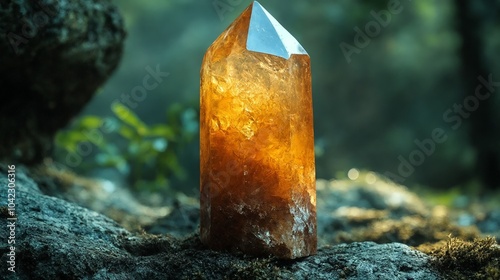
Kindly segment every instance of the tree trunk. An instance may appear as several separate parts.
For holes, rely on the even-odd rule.
[[[481,14],[480,3],[479,2],[467,0],[455,0],[457,12],[457,23],[456,28],[462,39],[462,43],[460,51],[461,60],[464,101],[471,100],[475,93],[477,87],[481,84],[478,78],[483,77],[487,82],[491,73],[487,68],[486,59],[483,54],[483,43],[481,33],[482,24],[486,19],[486,15]],[[498,136],[499,126],[495,123],[492,109],[494,105],[493,91],[489,97],[484,100],[479,100],[479,105],[476,110],[468,111],[469,115],[468,120],[470,129],[469,134],[470,143],[475,149],[477,153],[476,162],[476,171],[483,186],[492,189],[500,186],[500,172],[498,143],[500,143]],[[481,94],[486,94],[487,89],[484,85],[481,89]],[[469,108],[474,108],[473,104],[470,102]],[[498,75],[493,75],[493,82]]]

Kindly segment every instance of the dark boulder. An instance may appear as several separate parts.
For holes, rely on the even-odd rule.
[[[0,1],[0,87],[3,99],[0,103],[0,158],[18,160],[29,163],[39,161],[50,152],[53,137],[56,131],[67,125],[70,120],[86,105],[96,91],[116,68],[121,57],[125,35],[123,21],[116,7],[108,0],[19,0],[19,1]]]

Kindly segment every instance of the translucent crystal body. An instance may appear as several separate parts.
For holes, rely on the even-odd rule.
[[[200,161],[201,173],[201,222],[200,235],[203,243],[214,249],[236,251],[254,255],[274,255],[280,258],[298,258],[316,253],[316,200],[310,57],[300,45],[257,1],[252,3],[216,40],[206,52],[201,71]]]

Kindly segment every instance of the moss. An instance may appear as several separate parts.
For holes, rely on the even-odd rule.
[[[360,237],[364,240],[371,240],[377,242],[401,242],[412,246],[428,242],[434,242],[445,239],[450,234],[460,237],[467,240],[471,240],[479,236],[479,231],[474,227],[460,227],[453,224],[447,220],[432,216],[427,218],[416,216],[405,217],[400,220],[386,220],[374,222],[368,229],[360,233]]]
[[[493,237],[489,237],[478,239],[471,241],[465,241],[458,238],[450,238],[446,241],[442,241],[434,244],[427,244],[417,247],[417,249],[432,256],[432,264],[448,279],[500,279],[500,247]]]
[[[276,266],[272,259],[266,258],[268,259],[257,259],[244,263],[237,263],[233,265],[233,269],[229,275],[228,275],[227,279],[283,279],[280,275],[280,268]]]
[[[373,241],[377,243],[382,243],[397,242],[404,243],[411,246],[417,246],[421,244],[437,242],[446,239],[448,235],[452,234],[465,240],[472,240],[480,236],[480,232],[475,226],[465,227],[458,226],[452,223],[447,219],[435,214],[426,217],[416,215],[404,217],[400,219],[389,219],[381,220],[378,218],[371,219],[367,216],[366,220],[366,225],[356,227],[350,232],[341,232],[337,234],[336,243],[350,242]]]
[[[172,275],[176,275],[176,279],[277,279],[288,279],[280,275],[287,269],[280,267],[279,261],[274,258],[256,258],[242,254],[231,254],[224,252],[212,251],[205,247],[201,242],[198,234],[194,234],[184,239],[178,239],[168,235],[155,235],[143,233],[135,237],[124,236],[119,240],[122,247],[132,256],[149,257],[153,260],[160,263],[166,258],[169,263],[168,268],[164,268]]]

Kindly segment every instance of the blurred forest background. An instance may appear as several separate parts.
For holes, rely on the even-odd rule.
[[[381,174],[410,187],[425,186],[444,189],[456,187],[491,189],[500,187],[500,113],[497,109],[500,105],[500,0],[471,1],[389,0],[365,1],[342,0],[304,1],[297,0],[283,1],[259,1],[307,50],[312,62],[317,178],[345,178],[350,170],[368,170]],[[251,2],[247,0],[152,0],[148,1],[115,1],[123,13],[128,32],[124,56],[118,70],[69,128],[58,135],[56,160],[85,174],[107,177],[113,176],[136,188],[168,188],[196,194],[199,187],[199,144],[198,139],[199,73],[203,55],[211,43]],[[144,83],[143,79],[154,69],[164,72],[157,80],[157,85],[141,94],[139,99],[123,100]]]

